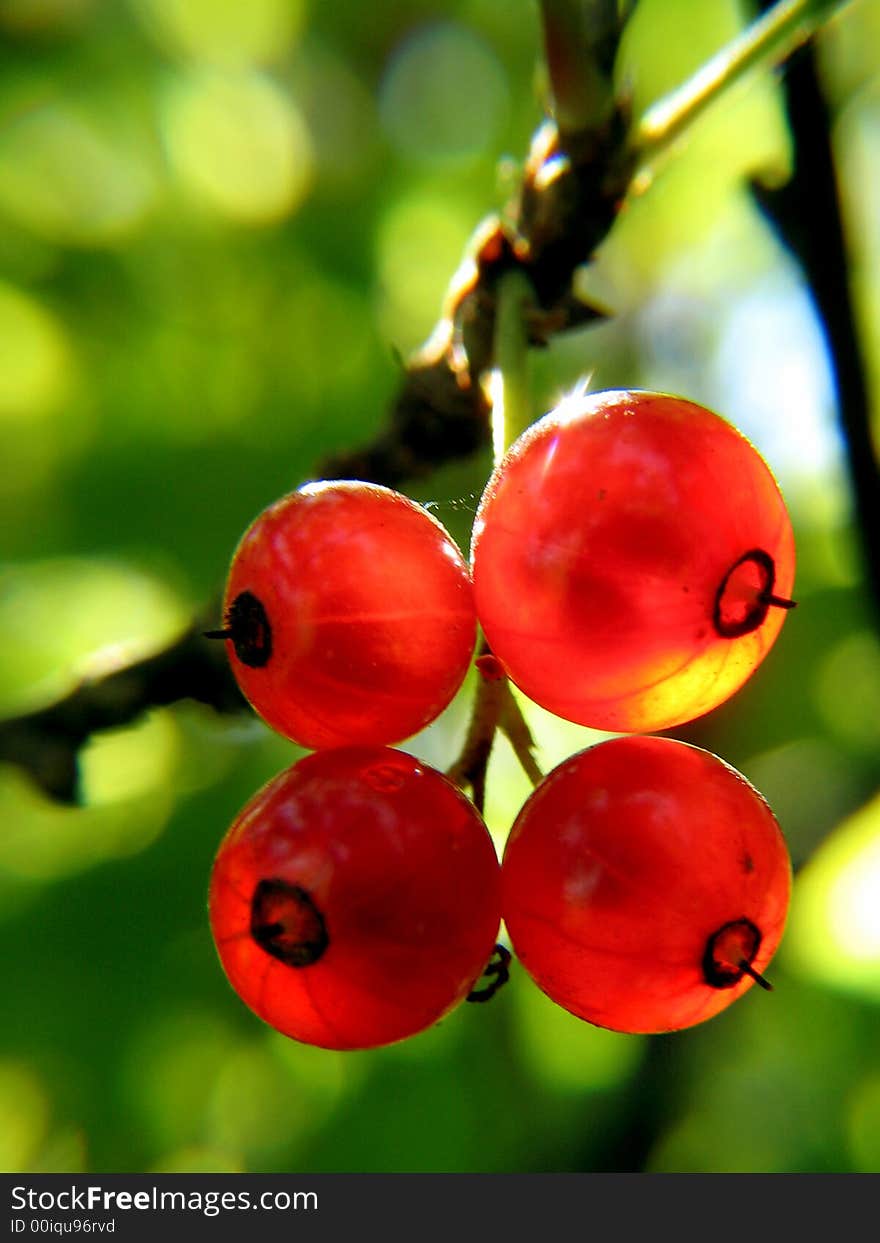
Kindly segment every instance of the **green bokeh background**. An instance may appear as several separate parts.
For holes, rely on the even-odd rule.
[[[880,643],[864,577],[824,344],[798,273],[750,201],[745,176],[779,184],[790,165],[789,141],[776,82],[767,74],[736,90],[699,124],[642,197],[629,203],[583,286],[616,313],[607,324],[557,340],[532,367],[535,415],[586,374],[593,385],[676,390],[731,417],[765,452],[790,502],[799,547],[798,602],[773,653],[734,701],[676,735],[714,750],[747,774],[772,801],[799,870],[789,931],[773,966],[774,994],[754,990],[705,1026],[667,1037],[627,1037],[583,1025],[544,999],[520,970],[489,1006],[464,1006],[431,1031],[392,1049],[342,1055],[300,1046],[263,1027],[228,988],[209,937],[205,900],[211,860],[229,821],[260,785],[299,754],[249,716],[229,720],[185,702],[93,740],[83,755],[82,807],[50,804],[14,768],[0,768],[0,997],[0,1169],[11,1171],[527,1171],[531,1170],[878,1171],[880,1163]],[[261,508],[382,427],[404,355],[426,339],[472,228],[507,199],[542,107],[537,6],[508,0],[386,0],[374,5],[287,0],[1,0],[0,8],[0,712],[5,718],[50,703],[81,680],[161,648],[216,598],[234,542]],[[863,351],[877,409],[880,325],[880,9],[855,0],[821,38]],[[638,114],[733,36],[749,14],[730,0],[641,0],[621,52],[620,75]],[[488,463],[485,459],[442,470],[414,488],[465,547]],[[487,818],[499,847],[529,787],[501,742],[490,766]],[[406,748],[445,768],[461,746],[471,683],[445,714]],[[524,704],[547,768],[600,737]]]

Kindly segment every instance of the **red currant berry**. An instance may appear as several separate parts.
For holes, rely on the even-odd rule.
[[[233,557],[225,595],[225,630],[214,633],[226,638],[233,671],[246,699],[273,729],[308,748],[397,742],[418,732],[447,706],[463,682],[475,644],[476,620],[468,569],[457,547],[440,523],[418,504],[391,490],[366,483],[342,481],[307,485],[266,509],[245,533]]]
[[[759,977],[781,940],[790,897],[791,871],[787,848],[776,820],[762,796],[738,772],[712,754],[677,741],[652,737],[623,737],[604,742],[565,761],[538,786],[521,811],[509,836],[502,867],[502,911],[516,955],[544,992],[568,1011],[597,1025],[621,1031],[651,1033],[685,1028],[712,1017],[741,995]]]
[[[221,845],[212,872],[209,903],[212,932],[224,970],[237,993],[265,1022],[298,1041],[333,1049],[367,1048],[399,1041],[432,1025],[466,997],[492,955],[500,921],[500,870],[493,843],[472,804],[444,776],[407,754],[382,747],[323,750],[309,755],[268,783],[240,812]]]
[[[579,724],[615,731],[651,732],[690,720],[723,703],[748,679],[775,641],[790,602],[795,558],[792,530],[783,499],[769,469],[749,442],[720,416],[681,398],[644,392],[606,392],[569,400],[537,423],[518,440],[489,480],[474,524],[472,562],[477,613],[489,644],[515,684],[542,707]]]

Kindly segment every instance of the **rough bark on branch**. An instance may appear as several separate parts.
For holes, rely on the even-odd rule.
[[[567,133],[564,143],[552,121],[544,122],[533,140],[518,198],[503,218],[493,217],[478,228],[464,262],[452,282],[438,325],[429,342],[409,360],[385,429],[373,443],[320,465],[316,478],[357,478],[394,487],[426,475],[448,461],[468,458],[490,442],[489,404],[482,381],[492,364],[497,282],[503,273],[516,266],[526,274],[536,299],[529,315],[529,340],[540,346],[553,334],[588,322],[601,314],[575,299],[571,278],[608,232],[626,190],[629,173],[625,153],[626,125],[616,108],[598,127]],[[42,710],[0,723],[0,761],[21,765],[49,797],[73,803],[77,798],[77,752],[93,732],[132,723],[146,710],[191,697],[224,713],[248,710],[230,674],[223,645],[205,639],[196,625],[184,637],[154,657],[83,685],[61,701]],[[610,75],[609,33],[603,31],[601,71]]]

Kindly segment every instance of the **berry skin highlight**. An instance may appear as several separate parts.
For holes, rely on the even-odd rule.
[[[210,635],[226,639],[232,670],[245,697],[271,728],[309,749],[350,745],[382,745],[402,741],[424,728],[451,702],[466,674],[475,645],[476,623],[468,566],[443,526],[418,504],[390,489],[355,481],[308,484],[266,509],[245,533],[233,557],[225,594],[225,628]]]
[[[592,1024],[624,1032],[658,1033],[693,1026],[724,1010],[755,982],[768,986],[762,975],[782,937],[790,898],[791,866],[783,835],[765,800],[739,772],[706,751],[667,738],[623,737],[601,743],[566,760],[539,785],[524,806],[511,829],[502,864],[502,912],[517,958],[542,990],[559,1005]]]
[[[611,391],[568,400],[536,423],[513,445],[488,482],[475,520],[471,556],[477,614],[492,650],[514,683],[540,706],[578,724],[616,732],[652,732],[691,720],[722,704],[743,685],[771,649],[790,607],[796,554],[790,520],[776,482],[760,455],[734,427],[712,412],[682,398],[647,392]]]
[[[209,897],[210,926],[223,968],[235,991],[258,1016],[284,1034],[302,1042],[333,1049],[363,1049],[400,1041],[431,1026],[466,998],[493,953],[500,921],[500,869],[492,840],[474,807],[448,779],[412,756],[389,748],[345,748],[318,751],[276,776],[241,810],[220,846],[212,872]]]

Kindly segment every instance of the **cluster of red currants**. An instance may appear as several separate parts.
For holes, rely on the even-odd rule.
[[[518,959],[550,998],[591,1023],[622,1031],[665,1032],[707,1020],[758,981],[783,935],[791,882],[790,860],[780,828],[762,796],[736,771],[710,753],[668,738],[644,736],[708,713],[742,686],[773,644],[791,601],[795,547],[786,508],[768,467],[744,437],[722,418],[682,398],[642,392],[608,392],[568,399],[522,435],[491,476],[475,518],[470,569],[442,525],[421,506],[386,488],[347,480],[309,484],[268,508],[246,532],[234,556],[227,585],[223,637],[241,690],[269,726],[313,752],[268,783],[239,814],[219,849],[210,884],[210,919],[221,962],[235,990],[263,1020],[300,1041],[342,1050],[383,1045],[423,1031],[471,994],[490,961],[502,917]],[[572,756],[541,781],[516,818],[501,863],[477,808],[447,777],[391,745],[416,734],[451,702],[471,665],[478,622],[505,675],[536,703],[571,721],[622,735]]]

